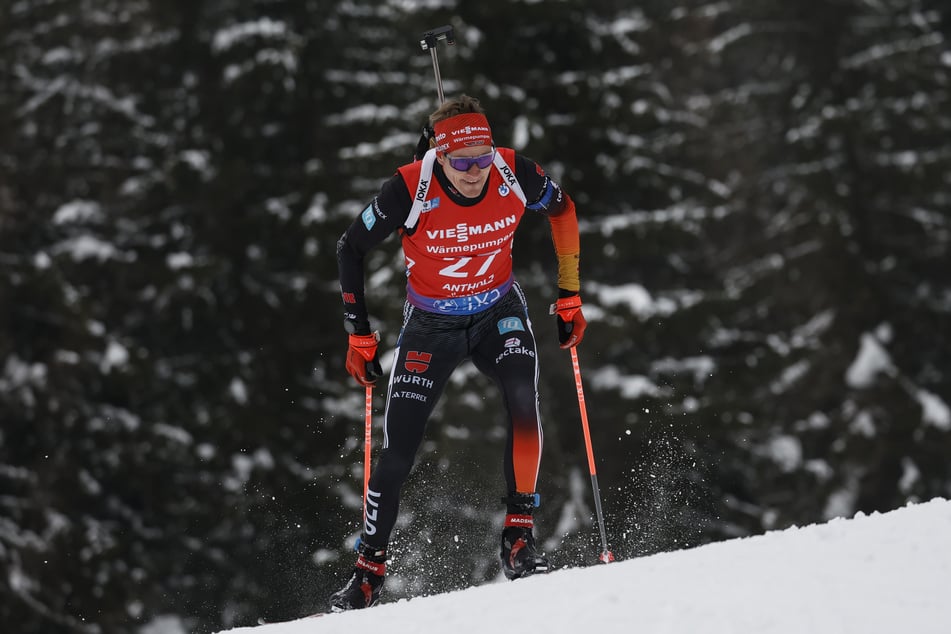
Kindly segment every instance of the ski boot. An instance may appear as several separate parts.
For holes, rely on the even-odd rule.
[[[339,612],[370,607],[377,603],[381,594],[384,580],[386,561],[385,549],[376,549],[360,541],[356,548],[359,555],[352,576],[343,588],[331,596],[330,601],[332,612]]]
[[[534,523],[532,513],[537,504],[537,494],[516,494],[502,500],[507,503],[508,509],[502,533],[500,558],[503,572],[508,579],[512,580],[538,573],[549,572],[549,562],[545,556],[537,552],[533,531]]]

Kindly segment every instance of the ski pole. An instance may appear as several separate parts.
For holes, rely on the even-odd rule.
[[[570,349],[580,411],[594,498],[596,512],[599,525],[602,549],[599,559],[604,563],[614,562],[614,555],[608,550],[606,533],[594,456],[590,434],[582,381],[576,347],[571,347]]]
[[[432,60],[436,84],[437,94],[441,106],[445,101],[441,76],[438,61],[436,48],[438,40],[445,40],[450,45],[454,44],[454,34],[453,27],[449,25],[445,25],[434,29],[425,33],[420,41],[420,46],[423,51],[430,51]]]
[[[365,422],[364,455],[364,481],[363,500],[364,512],[366,516],[368,490],[371,466],[372,428],[372,397],[373,387],[371,383],[366,386],[365,399]]]

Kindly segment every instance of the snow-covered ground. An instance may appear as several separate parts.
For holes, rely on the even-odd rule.
[[[373,609],[230,630],[230,634],[316,634],[328,632],[383,632],[387,634],[515,632],[625,634],[722,634],[881,633],[948,634],[951,630],[951,501],[938,499],[885,513],[844,519],[637,559],[557,572],[514,582],[502,582],[440,595],[380,605]]]

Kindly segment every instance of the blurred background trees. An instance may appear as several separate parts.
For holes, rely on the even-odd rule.
[[[346,376],[334,253],[336,239],[398,165],[409,160],[421,126],[437,102],[430,58],[417,45],[427,28],[452,23],[458,42],[439,51],[446,92],[481,97],[498,140],[543,164],[577,200],[581,219],[583,298],[591,327],[580,351],[611,546],[617,556],[632,557],[951,494],[949,211],[951,204],[951,18],[943,3],[923,0],[764,2],[430,2],[17,0],[0,7],[0,621],[23,632],[205,631],[316,612],[348,572],[360,516],[363,393]],[[496,580],[504,425],[493,387],[465,365],[440,404],[408,487],[387,587],[390,600]],[[565,566],[594,564],[598,546],[569,360],[558,348],[546,308],[554,294],[555,264],[545,219],[528,216],[516,241],[516,272],[530,296],[542,363],[542,409],[546,425],[539,535],[552,558]],[[389,346],[395,343],[403,294],[401,258],[395,238],[369,257],[371,314]]]

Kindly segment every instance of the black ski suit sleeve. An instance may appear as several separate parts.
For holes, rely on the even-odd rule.
[[[515,168],[516,176],[527,200],[526,209],[539,212],[547,216],[558,216],[567,208],[569,199],[557,183],[536,163],[530,159],[519,154],[515,155]]]
[[[412,204],[409,191],[402,176],[398,173],[383,184],[379,193],[352,223],[337,242],[337,258],[339,278],[344,308],[344,319],[352,324],[353,333],[368,335],[371,331],[365,297],[365,281],[364,258],[366,254],[404,224],[407,218]]]

